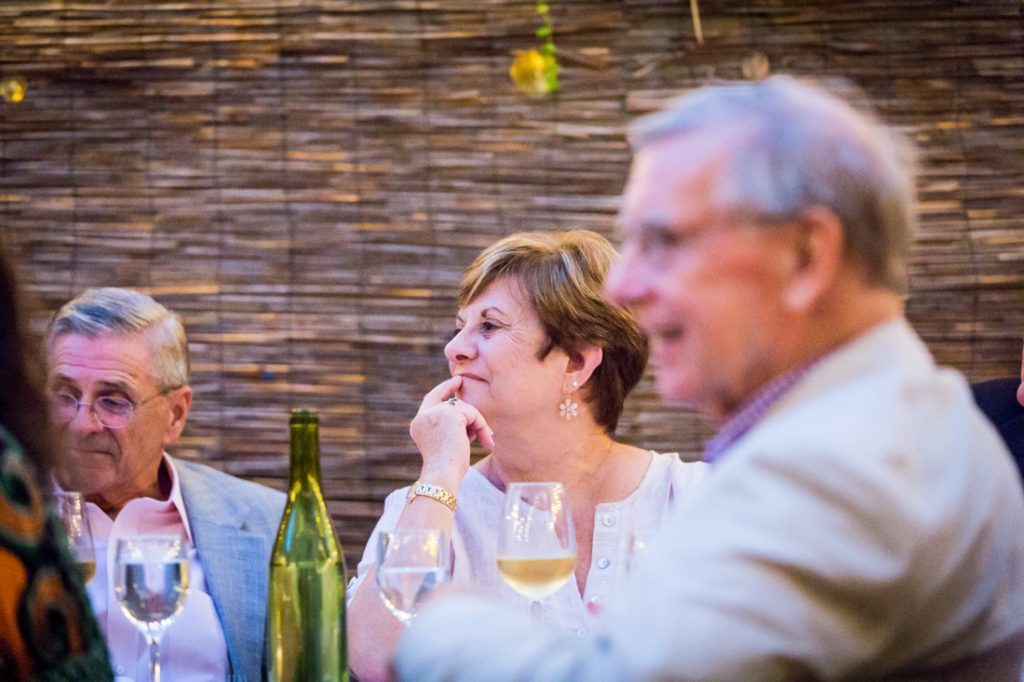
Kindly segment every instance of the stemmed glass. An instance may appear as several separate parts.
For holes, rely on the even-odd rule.
[[[542,483],[511,483],[506,490],[503,522],[498,540],[497,559],[498,568],[506,582],[516,590],[531,600],[531,613],[538,618],[540,613],[540,601],[555,592],[568,582],[574,571],[576,563],[576,540],[565,488],[561,483],[546,482]]]
[[[410,529],[379,533],[377,558],[376,579],[384,603],[400,622],[407,625],[415,616],[416,612],[428,595],[440,585],[450,579],[451,569],[449,546],[443,531],[436,529]]]
[[[84,583],[88,583],[95,575],[96,567],[95,553],[90,525],[84,505],[84,496],[78,492],[60,492],[55,495],[56,508],[64,527],[71,553],[81,572]]]
[[[159,642],[164,631],[182,610],[189,584],[188,560],[184,539],[178,536],[145,536],[118,540],[115,573],[115,592],[122,610],[146,638],[149,650],[149,677],[151,682],[159,682],[160,676]]]

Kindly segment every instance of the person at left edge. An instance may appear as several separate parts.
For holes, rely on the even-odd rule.
[[[45,493],[54,453],[48,419],[39,344],[30,339],[27,329],[29,311],[12,264],[0,243],[0,681],[17,682],[32,680],[110,682],[112,675],[106,647],[92,613],[78,572],[65,545],[64,532],[57,517],[50,512]]]
[[[118,537],[145,534],[182,534],[189,545],[190,588],[183,611],[164,633],[160,646],[164,678],[175,682],[220,680],[259,681],[263,660],[268,561],[286,496],[279,492],[231,476],[204,465],[170,457],[165,450],[182,434],[194,395],[188,383],[188,344],[180,318],[146,294],[119,288],[90,289],[59,309],[46,332],[49,361],[48,389],[53,405],[51,413],[62,444],[55,471],[60,488],[84,492],[96,545],[97,571],[87,588],[96,615],[107,641],[117,679],[145,679],[148,657],[142,635],[120,610],[114,591],[113,567]]]

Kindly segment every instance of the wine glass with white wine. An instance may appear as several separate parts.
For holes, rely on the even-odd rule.
[[[407,624],[412,620],[424,600],[439,586],[451,578],[451,564],[449,546],[443,531],[436,529],[410,529],[381,532],[378,537],[378,547],[376,579],[384,603],[400,622]]]
[[[68,492],[55,493],[55,501],[56,509],[65,529],[69,547],[74,560],[80,569],[84,583],[88,583],[95,575],[96,567],[95,553],[92,534],[83,496],[80,492]]]
[[[164,631],[180,613],[184,605],[189,583],[189,575],[187,553],[184,538],[177,536],[146,536],[118,539],[116,556],[115,591],[122,610],[146,638],[149,650],[149,682],[160,682],[160,639]]]
[[[517,591],[531,600],[531,614],[539,618],[541,600],[554,593],[567,583],[574,571],[576,563],[576,544],[572,516],[570,512],[565,487],[560,483],[545,482],[541,483],[513,483],[508,486],[505,497],[503,522],[498,541],[497,562],[499,570],[506,582]]]

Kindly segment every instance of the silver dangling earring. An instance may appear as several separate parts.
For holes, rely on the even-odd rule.
[[[559,404],[559,415],[564,419],[568,421],[578,416],[579,405],[568,396]],[[578,386],[578,382],[574,380],[571,387],[575,390]]]

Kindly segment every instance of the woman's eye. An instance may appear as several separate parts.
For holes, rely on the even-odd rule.
[[[481,331],[485,333],[489,333],[495,331],[499,328],[497,324],[489,321],[482,321],[480,327]]]

